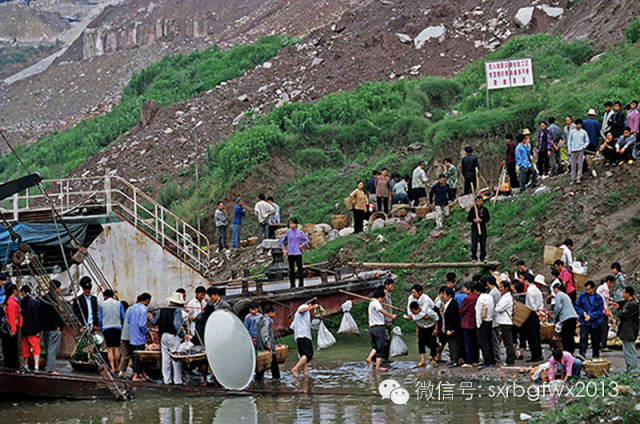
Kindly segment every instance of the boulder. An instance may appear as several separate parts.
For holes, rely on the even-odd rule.
[[[354,228],[352,227],[347,227],[339,231],[339,236],[341,237],[345,237],[350,235],[354,233]]]
[[[534,7],[524,7],[519,9],[514,17],[514,21],[517,26],[521,28],[526,28],[532,20],[533,15]]]
[[[385,220],[381,219],[376,219],[371,226],[371,230],[375,230],[384,228],[385,224]]]
[[[387,239],[381,234],[376,237],[375,241],[379,243],[383,243],[387,241]]]
[[[537,7],[542,10],[547,16],[554,18],[558,18],[563,14],[564,10],[562,7],[554,7],[546,5],[542,5]]]
[[[153,119],[157,113],[159,109],[158,105],[155,101],[151,100],[146,100],[141,106],[141,122],[142,126],[146,127],[150,123],[151,123]]]
[[[421,31],[418,36],[415,37],[414,42],[415,49],[421,49],[427,41],[433,38],[438,38],[444,35],[446,31],[444,25],[439,25],[435,26],[430,26]]]
[[[395,35],[397,36],[401,43],[406,44],[408,44],[412,42],[413,41],[411,37],[409,35],[401,33],[396,33]]]
[[[278,239],[265,239],[261,244],[259,247],[262,247],[262,249],[269,250],[280,247],[280,240]]]
[[[327,233],[331,230],[331,226],[327,224],[321,223],[314,226],[313,232],[320,232]]]
[[[326,235],[326,241],[328,242],[332,241],[336,239],[340,236],[338,230],[332,229]]]
[[[280,228],[276,230],[275,235],[277,238],[281,237],[285,235],[288,229],[286,228]]]

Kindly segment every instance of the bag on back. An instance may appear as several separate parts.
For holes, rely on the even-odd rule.
[[[349,197],[344,198],[344,202],[345,208],[349,211],[353,210],[353,202],[351,196],[347,196]]]

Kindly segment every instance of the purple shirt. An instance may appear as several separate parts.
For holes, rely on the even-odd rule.
[[[301,247],[305,246],[309,243],[309,239],[303,231],[299,229],[289,229],[286,233],[284,237],[280,241],[280,245],[283,250],[285,247],[285,239],[287,243],[288,256],[295,255],[302,255]]]
[[[626,125],[630,128],[632,133],[638,133],[640,124],[640,111],[639,113],[637,109],[635,110],[631,110],[626,119]]]

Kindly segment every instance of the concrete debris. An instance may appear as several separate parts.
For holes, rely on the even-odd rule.
[[[421,31],[417,37],[414,40],[415,49],[419,50],[423,47],[426,42],[433,38],[440,38],[445,34],[446,30],[443,24],[436,26],[430,26]]]
[[[514,18],[514,21],[517,26],[521,28],[526,28],[532,20],[533,15],[534,7],[523,7],[518,10]]]
[[[397,33],[395,34],[403,44],[410,44],[413,40],[409,35],[402,33]]]
[[[538,8],[542,10],[547,16],[554,18],[558,18],[563,14],[564,10],[562,7],[554,7],[546,5],[539,5]]]
[[[352,227],[347,227],[339,231],[339,236],[341,237],[345,237],[354,233],[354,228]]]

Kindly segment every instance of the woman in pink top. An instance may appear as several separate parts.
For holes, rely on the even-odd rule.
[[[582,368],[582,360],[573,357],[569,352],[563,351],[560,349],[554,349],[550,362],[549,373],[549,381],[552,381],[556,379],[560,379],[565,382],[571,377],[578,378]]]

